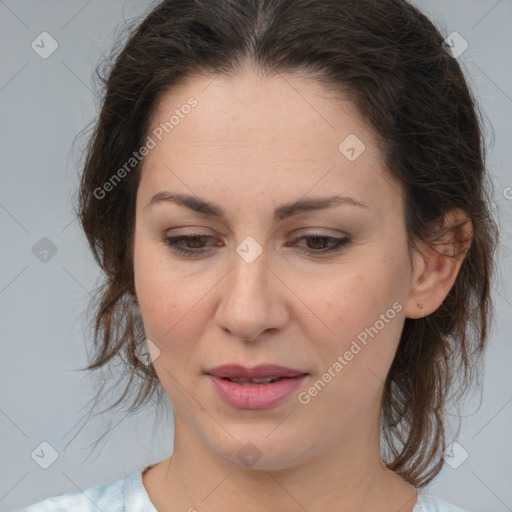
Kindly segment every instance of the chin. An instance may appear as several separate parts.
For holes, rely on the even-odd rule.
[[[307,440],[282,428],[278,434],[277,424],[273,424],[271,428],[261,428],[256,430],[252,424],[249,432],[231,432],[234,437],[226,435],[221,443],[211,443],[210,448],[223,460],[241,469],[256,471],[274,471],[286,469],[298,464],[304,453],[304,447]],[[299,452],[297,447],[302,447]]]

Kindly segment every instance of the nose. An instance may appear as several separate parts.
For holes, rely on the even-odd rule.
[[[269,266],[266,253],[264,250],[254,261],[248,262],[235,252],[233,258],[233,266],[226,277],[222,282],[220,290],[222,295],[216,314],[216,320],[221,329],[230,333],[234,338],[251,341],[261,338],[266,331],[274,331],[282,328],[288,320],[288,311],[286,297],[288,289],[279,278],[277,271]]]

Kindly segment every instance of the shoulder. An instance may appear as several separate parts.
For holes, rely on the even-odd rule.
[[[97,485],[85,490],[62,495],[46,499],[22,509],[17,512],[66,512],[70,511],[79,512],[97,512],[98,509],[104,512],[124,512],[125,508],[124,489],[126,481],[133,477],[133,475],[126,479],[107,484]]]
[[[469,512],[448,502],[434,496],[427,494],[421,494],[418,496],[418,500],[415,507],[414,506],[413,512]]]

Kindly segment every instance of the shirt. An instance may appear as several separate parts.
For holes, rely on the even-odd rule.
[[[148,467],[141,471],[113,483],[94,486],[82,492],[71,493],[47,499],[22,509],[16,512],[96,512],[100,510],[104,512],[158,512],[150,500],[142,481],[142,475]],[[419,493],[417,502],[412,512],[467,512],[462,509],[431,495]]]

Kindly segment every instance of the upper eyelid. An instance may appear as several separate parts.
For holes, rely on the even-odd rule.
[[[292,237],[307,236],[318,236],[336,238],[350,237],[352,236],[349,232],[333,230],[333,228],[308,228],[304,227],[293,231]],[[196,228],[198,231],[193,230],[194,228],[175,228],[178,229],[192,229],[193,231],[189,231],[181,232],[179,231],[168,234],[169,230],[165,231],[166,236],[173,238],[174,237],[183,237],[206,236],[216,238],[220,237],[209,232],[206,232],[209,228]],[[335,233],[330,233],[322,232],[322,230],[329,230],[338,231]]]

